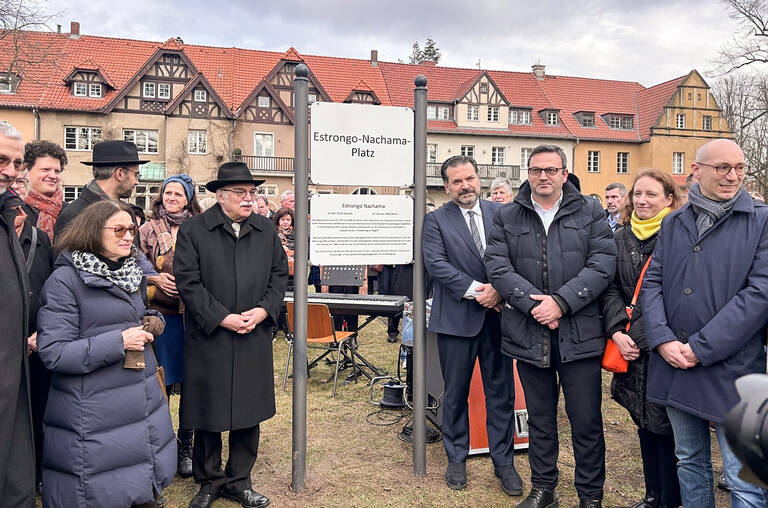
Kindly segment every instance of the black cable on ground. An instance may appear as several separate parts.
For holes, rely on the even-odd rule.
[[[411,417],[398,435],[399,440],[410,444],[413,440],[413,417]],[[440,432],[433,428],[428,423],[426,426],[426,442],[429,444],[437,442],[441,440],[441,436]]]
[[[373,411],[366,416],[367,423],[376,426],[388,426],[395,425],[401,422],[410,411],[407,407],[397,408],[389,408],[383,407],[374,411]],[[377,420],[371,420],[374,416]]]

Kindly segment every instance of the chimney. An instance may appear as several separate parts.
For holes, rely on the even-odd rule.
[[[73,39],[79,39],[80,35],[80,23],[75,21],[71,22],[70,34],[70,38]]]
[[[532,65],[532,70],[537,80],[543,80],[545,76],[545,68],[546,66],[537,62],[536,64]]]
[[[378,51],[374,49],[372,50],[371,51],[370,58],[370,62],[372,67],[377,67],[378,65]]]
[[[61,24],[57,24],[57,33],[61,34],[61,28],[62,28]]]

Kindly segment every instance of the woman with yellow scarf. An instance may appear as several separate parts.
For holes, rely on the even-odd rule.
[[[620,222],[624,226],[616,230],[615,237],[618,250],[616,277],[602,296],[602,304],[605,327],[609,338],[615,342],[625,360],[629,361],[628,372],[621,374],[615,374],[611,384],[611,392],[614,399],[628,410],[638,429],[646,492],[645,498],[632,507],[676,507],[681,505],[672,430],[664,408],[646,400],[646,382],[648,370],[649,350],[642,322],[642,311],[637,304],[632,306],[631,317],[628,311],[645,265],[652,254],[664,217],[682,204],[677,185],[668,173],[654,169],[640,171],[626,199]]]

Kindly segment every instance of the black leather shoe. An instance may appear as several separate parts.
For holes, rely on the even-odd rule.
[[[580,498],[579,504],[579,508],[602,508],[601,499],[584,499]]]
[[[177,441],[177,474],[184,479],[193,476],[192,463],[193,439],[194,431],[179,429]]]
[[[634,505],[630,508],[655,508],[659,506],[658,501],[652,497],[646,496],[645,498]]]
[[[216,495],[210,494],[200,491],[190,502],[187,508],[210,508],[214,500],[219,497]]]
[[[396,343],[398,340],[398,334],[396,333],[389,333],[388,336],[388,342],[391,343]]]
[[[270,504],[270,500],[265,496],[251,489],[247,489],[236,493],[232,493],[225,491],[221,491],[221,497],[240,503],[241,506],[249,508],[260,508],[268,506]]]
[[[546,490],[535,488],[533,488],[525,500],[521,503],[517,505],[517,508],[555,508],[559,506],[559,499],[553,490]]]
[[[466,462],[455,463],[449,462],[445,474],[445,481],[449,488],[453,490],[463,490],[466,486]]]
[[[522,480],[513,465],[508,466],[502,466],[494,467],[495,476],[501,479],[501,488],[508,496],[520,496],[523,492],[523,485]]]

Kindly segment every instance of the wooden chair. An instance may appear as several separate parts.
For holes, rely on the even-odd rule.
[[[352,343],[356,336],[356,332],[342,331],[336,331],[328,306],[324,304],[309,303],[307,307],[307,348],[324,350],[307,365],[308,372],[322,360],[332,353],[336,353],[335,369],[333,377],[334,382],[332,397],[335,397],[339,370],[342,357],[351,362],[356,371],[354,356],[346,352],[353,349]],[[294,302],[286,302],[288,324],[291,336],[282,387],[285,391],[289,367],[293,350],[295,334],[294,329]]]

